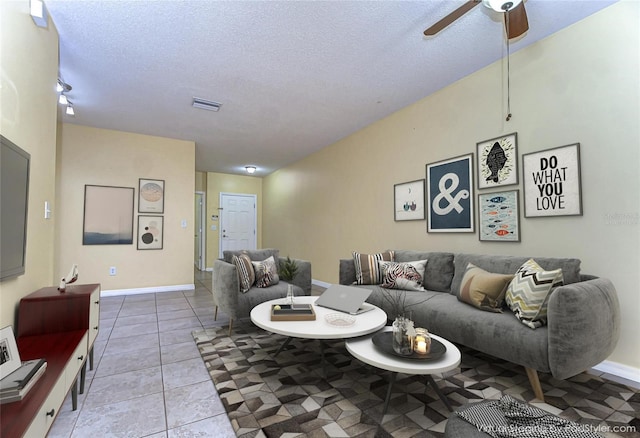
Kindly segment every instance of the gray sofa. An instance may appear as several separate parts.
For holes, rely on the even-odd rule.
[[[428,259],[425,272],[424,287],[427,291],[406,291],[407,304],[420,303],[411,307],[412,317],[417,327],[422,327],[451,341],[525,367],[536,397],[544,400],[537,372],[549,373],[557,379],[569,378],[601,362],[611,354],[618,340],[620,328],[620,311],[616,290],[609,280],[580,273],[580,259],[532,257],[544,270],[563,269],[564,284],[551,293],[548,303],[547,324],[534,330],[519,321],[507,307],[502,313],[486,312],[456,299],[467,264],[471,263],[489,272],[504,274],[515,274],[519,267],[531,257],[487,255],[397,250],[394,255],[396,263]],[[346,285],[353,284],[356,278],[353,259],[342,259],[339,263],[339,282]],[[384,309],[391,319],[389,304],[383,297],[382,287],[366,285],[373,292],[367,301]]]
[[[219,309],[229,316],[229,332],[231,333],[234,320],[248,317],[252,308],[263,302],[278,298],[286,297],[288,285],[292,283],[295,296],[311,294],[311,265],[309,261],[293,259],[297,264],[298,272],[294,279],[288,282],[281,279],[277,284],[264,288],[259,288],[254,285],[245,293],[241,293],[237,268],[232,262],[233,255],[245,253],[254,261],[262,261],[273,255],[275,260],[282,263],[287,257],[280,257],[278,249],[267,248],[263,249],[244,251],[223,251],[223,259],[214,260],[212,275],[212,291],[215,308],[215,320]]]

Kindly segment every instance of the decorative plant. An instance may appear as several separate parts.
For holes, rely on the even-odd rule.
[[[281,280],[290,281],[294,279],[298,272],[298,265],[296,261],[287,256],[286,260],[280,262],[278,274]]]

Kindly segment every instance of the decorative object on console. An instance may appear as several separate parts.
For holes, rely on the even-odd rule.
[[[84,221],[83,232],[83,245],[128,245],[133,243],[134,188],[91,185],[85,185]]]
[[[581,194],[580,143],[568,145],[523,155],[524,200],[525,210],[525,217],[560,216],[582,215]]]
[[[520,242],[519,213],[519,190],[510,191],[478,194],[479,236],[479,241],[514,242]]]
[[[0,380],[18,369],[21,365],[21,361],[14,334],[11,326],[8,326],[0,329]]]
[[[517,157],[517,133],[511,133],[511,134],[477,143],[478,189],[517,184],[518,180]]]
[[[61,292],[65,292],[66,288],[66,285],[74,283],[78,278],[78,268],[77,264],[73,264],[68,274],[60,280],[60,283],[58,289]]]
[[[163,180],[148,179],[140,178],[139,183],[138,212],[141,213],[149,213],[160,214],[164,213],[164,203],[165,181]]]
[[[425,220],[425,216],[424,201],[425,179],[418,180],[394,185],[394,221]]]
[[[138,229],[137,250],[152,250],[163,249],[163,216],[152,216],[138,215]]]
[[[433,163],[426,164],[426,175],[428,212],[427,219],[427,232],[474,232],[473,163],[473,153]]]
[[[546,324],[548,298],[553,289],[564,284],[562,269],[557,269],[550,271],[546,271],[536,263],[534,259],[528,259],[518,270],[508,287],[505,298],[507,304],[521,322],[533,329]]]
[[[364,254],[353,251],[355,252],[352,252],[356,274],[356,284],[361,285],[365,285],[380,284],[382,281],[382,274],[379,267],[379,261],[394,261],[394,255],[393,250],[375,254]]]

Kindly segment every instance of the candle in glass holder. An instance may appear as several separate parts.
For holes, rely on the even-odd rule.
[[[427,330],[422,328],[416,328],[416,335],[414,341],[414,351],[419,354],[427,354],[430,349],[431,340]]]

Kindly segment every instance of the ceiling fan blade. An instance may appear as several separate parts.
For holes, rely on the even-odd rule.
[[[529,28],[527,16],[524,4],[522,1],[518,6],[511,10],[506,13],[504,18],[505,22],[505,29],[507,29],[509,39],[515,38],[520,36],[526,32]],[[508,15],[508,29],[507,26],[507,13]]]
[[[424,31],[424,36],[432,36],[436,34],[448,26],[466,13],[481,2],[481,0],[469,0],[457,9]]]

